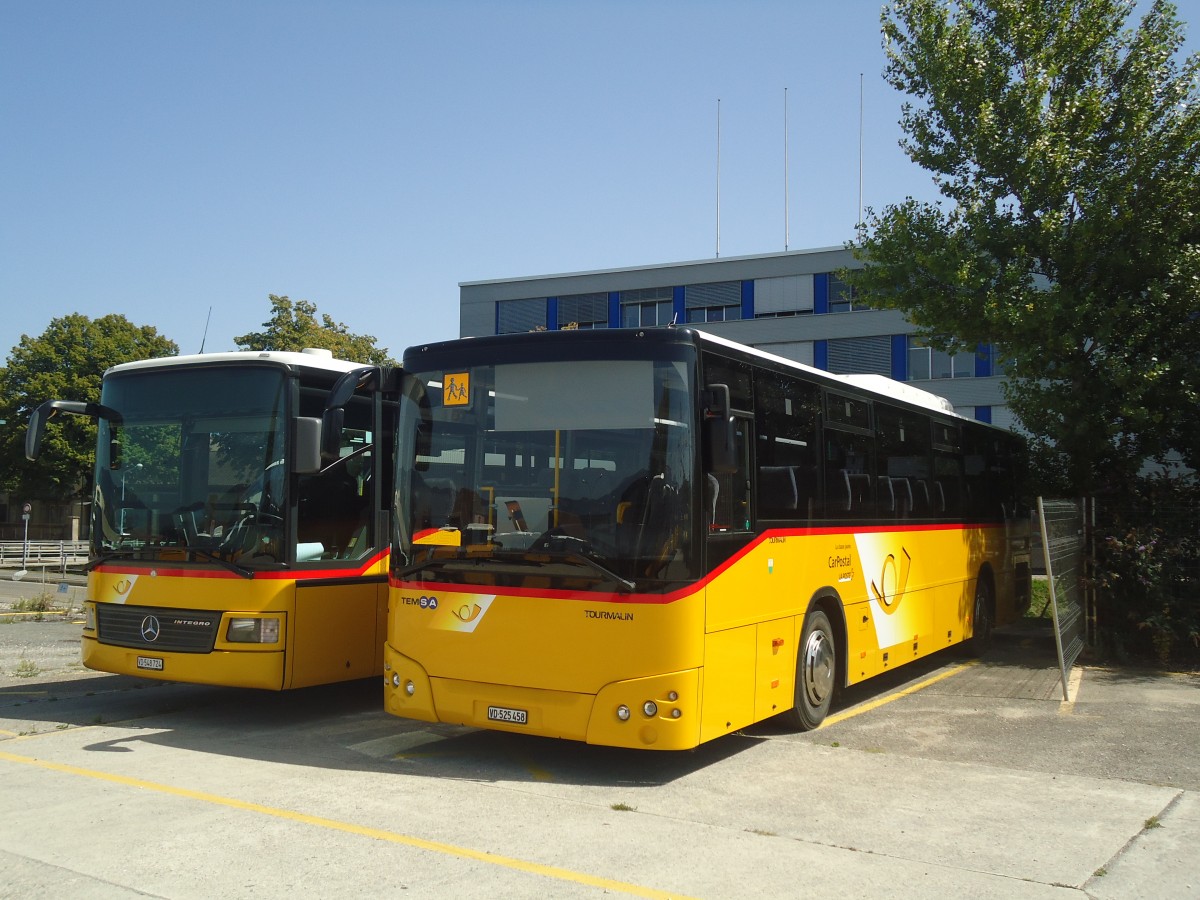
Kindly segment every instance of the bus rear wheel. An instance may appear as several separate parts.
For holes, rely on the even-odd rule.
[[[817,728],[825,718],[829,710],[836,684],[836,647],[832,627],[826,613],[820,609],[812,609],[806,617],[798,653],[795,692],[795,706],[787,715],[788,723],[799,730],[809,730]]]
[[[976,580],[972,618],[972,636],[965,641],[964,648],[967,654],[973,657],[981,657],[987,650],[990,645],[992,632],[992,595],[990,583],[981,571]]]

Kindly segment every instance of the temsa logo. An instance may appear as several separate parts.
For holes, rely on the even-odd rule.
[[[895,554],[888,554],[883,562],[878,582],[872,580],[870,587],[874,599],[880,603],[886,611],[891,612],[898,606],[904,594],[911,569],[911,558],[906,549],[901,547],[899,560]]]
[[[424,610],[436,610],[439,604],[436,596],[424,596],[418,597],[402,596],[401,601],[404,605],[411,606],[418,606]]]

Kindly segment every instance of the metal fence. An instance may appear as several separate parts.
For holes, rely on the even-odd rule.
[[[1049,604],[1051,609],[1062,679],[1063,699],[1069,701],[1069,671],[1084,648],[1089,618],[1094,619],[1094,611],[1089,615],[1089,598],[1085,591],[1087,556],[1086,516],[1089,506],[1084,500],[1049,500],[1038,497],[1034,533],[1034,553],[1044,560],[1049,590]]]
[[[56,567],[63,571],[69,566],[83,565],[88,559],[88,542],[82,541],[0,541],[0,568]]]

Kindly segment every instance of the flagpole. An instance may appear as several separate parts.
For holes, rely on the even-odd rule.
[[[720,254],[720,102],[720,97],[717,100],[717,109],[716,160],[717,164],[716,169],[716,257],[719,258]]]
[[[863,218],[862,189],[863,155],[863,73],[860,73],[860,100],[859,123],[859,136],[858,185],[858,212],[857,225],[861,225]]]

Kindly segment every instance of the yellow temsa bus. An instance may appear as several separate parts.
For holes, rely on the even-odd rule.
[[[1019,440],[1011,433],[961,417],[941,398],[882,378],[839,377],[686,328],[552,332],[469,339],[412,348],[405,354],[397,451],[396,525],[385,663],[385,707],[393,715],[636,748],[685,749],[779,714],[801,729],[820,725],[837,690],[962,641],[979,653],[994,624],[1012,621],[1029,603],[1029,522],[1018,514]]]
[[[97,670],[175,681],[279,690],[379,675],[386,618],[390,489],[396,404],[380,386],[380,369],[333,359],[329,352],[230,352],[139,361],[115,366],[103,375],[100,403],[48,400],[31,416],[25,455],[37,457],[48,420],[62,412],[96,417],[99,425],[91,513],[91,550],[82,645],[83,664]]]

